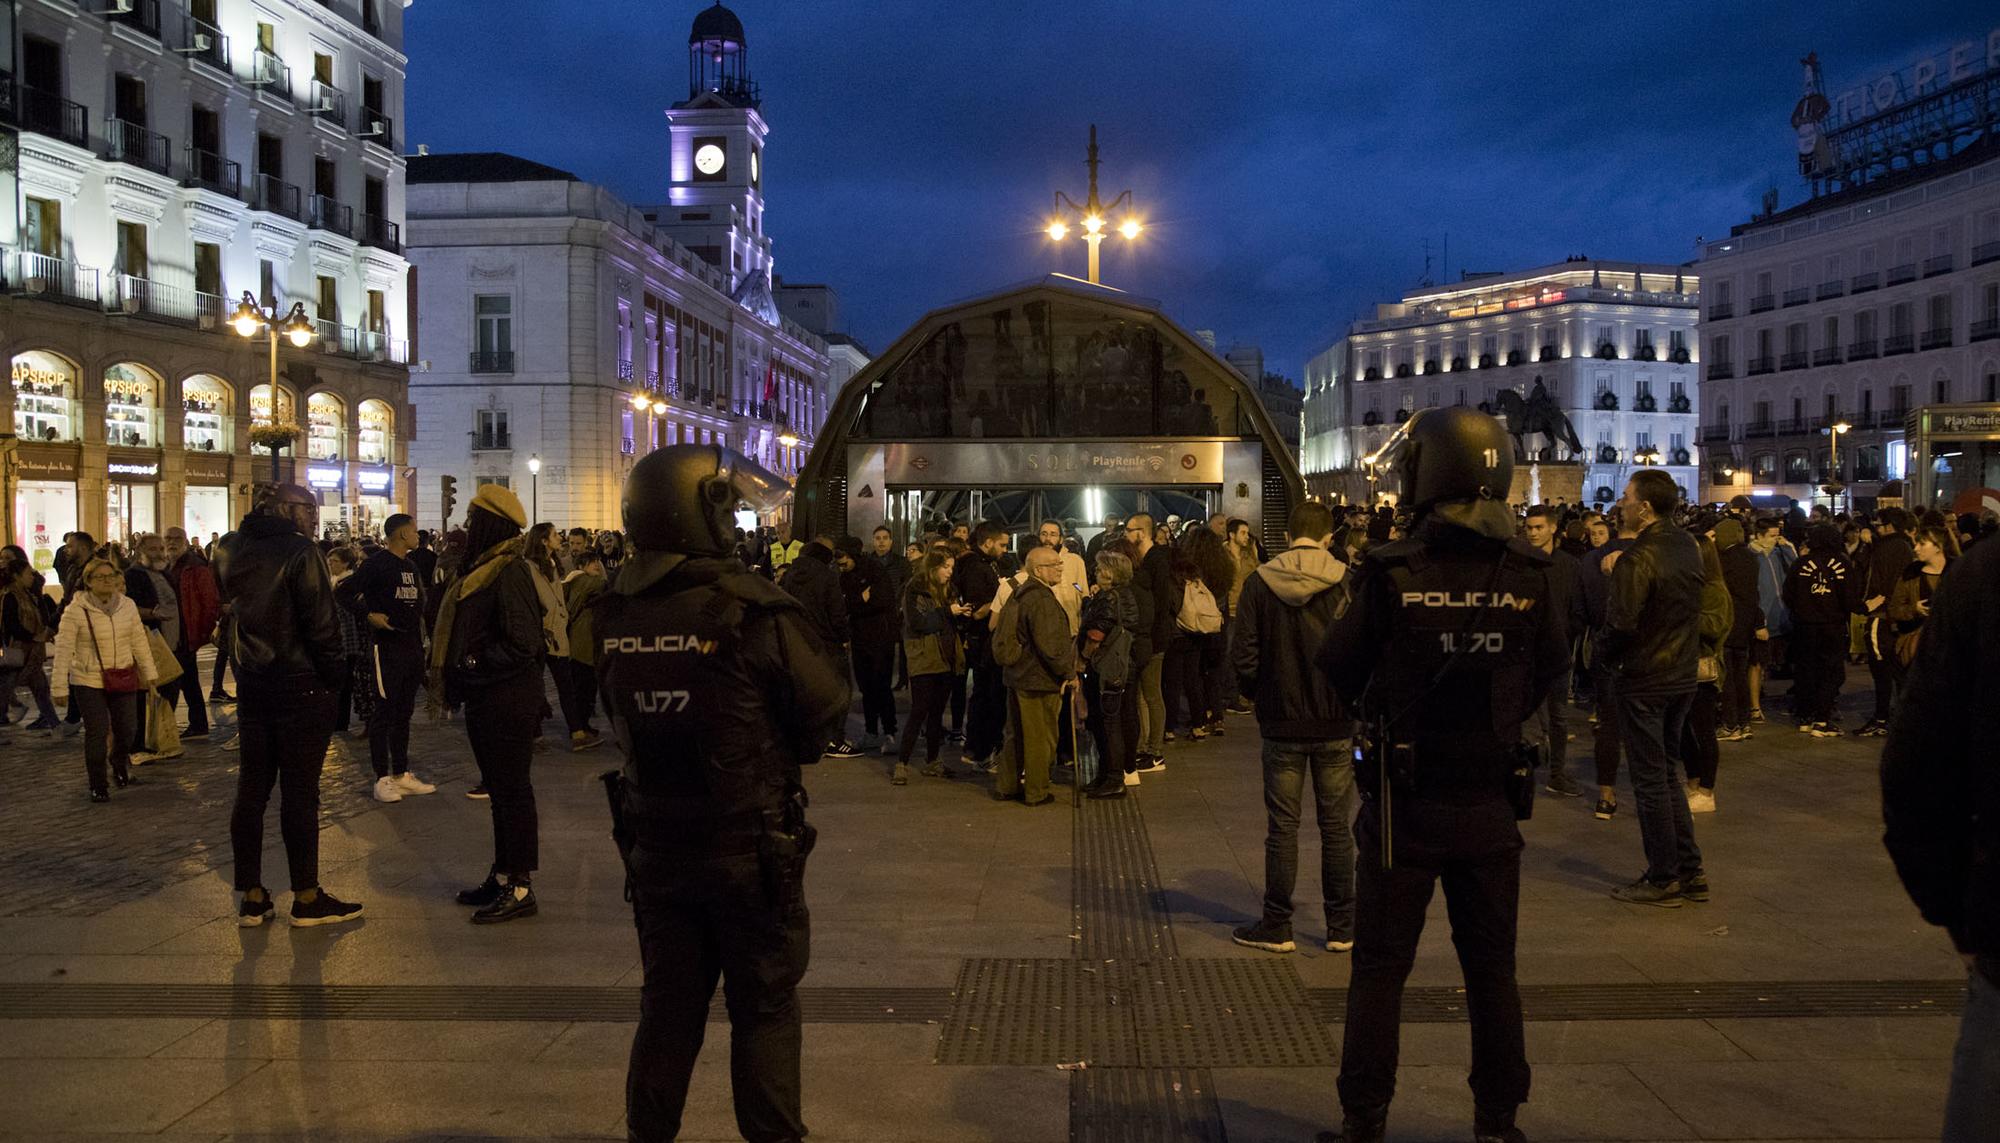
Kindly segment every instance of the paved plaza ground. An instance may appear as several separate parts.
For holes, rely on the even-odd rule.
[[[0,1140],[152,1135],[173,1140],[272,1139],[623,1138],[622,1085],[641,972],[596,772],[616,762],[615,749],[537,755],[543,853],[537,919],[475,929],[450,895],[484,875],[491,852],[487,805],[462,796],[475,777],[460,725],[419,718],[414,754],[439,793],[386,806],[367,801],[366,743],[337,736],[325,775],[324,884],[367,905],[365,921],[337,928],[238,930],[226,864],[235,754],[192,742],[184,759],[149,767],[107,807],[87,804],[79,742],[14,741],[0,827]],[[1320,950],[1316,841],[1303,841],[1300,953],[1278,958],[1233,946],[1228,932],[1258,908],[1265,830],[1253,718],[1230,718],[1226,738],[1171,748],[1169,768],[1121,802],[1029,808],[989,801],[984,777],[888,785],[885,760],[826,761],[807,772],[821,841],[809,872],[814,958],[804,987],[806,1120],[818,1140],[1301,1141],[1338,1120],[1334,1088],[1348,958]],[[1613,822],[1595,821],[1588,801],[1544,797],[1526,832],[1519,953],[1535,1089],[1520,1122],[1533,1140],[1936,1139],[1963,975],[1944,938],[1917,918],[1881,849],[1874,740],[1815,741],[1776,721],[1723,750],[1718,814],[1695,819],[1714,888],[1713,903],[1671,911],[1626,907],[1605,895],[1643,867],[1630,801]],[[1392,1140],[1468,1139],[1471,1108],[1458,971],[1439,899],[1410,985]],[[719,1003],[691,1101],[684,1139],[734,1140]],[[1574,772],[1588,780],[1588,724],[1577,714]],[[274,812],[266,868],[283,879]]]

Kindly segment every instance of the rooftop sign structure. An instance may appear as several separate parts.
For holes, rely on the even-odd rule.
[[[1948,159],[1992,135],[2000,122],[2000,27],[1980,39],[1960,42],[1904,68],[1828,96],[1816,52],[1802,59],[1803,90],[1790,118],[1797,133],[1800,171],[1811,183],[1815,197],[1854,188],[1888,174]]]

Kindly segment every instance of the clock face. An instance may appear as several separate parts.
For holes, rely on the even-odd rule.
[[[695,167],[701,174],[714,175],[724,168],[725,158],[723,148],[710,142],[698,147],[694,156]]]
[[[753,182],[761,179],[761,170],[760,153],[754,150],[750,154],[750,169]]]

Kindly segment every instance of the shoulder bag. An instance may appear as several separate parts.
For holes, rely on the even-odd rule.
[[[95,632],[94,621],[88,605],[80,602],[78,606],[83,607],[93,644],[98,656],[102,688],[106,693],[135,693],[142,689],[135,666],[113,668],[109,666],[101,644]],[[116,629],[114,624],[112,647],[116,647]]]

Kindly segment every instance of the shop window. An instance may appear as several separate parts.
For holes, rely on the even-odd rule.
[[[307,400],[306,449],[308,459],[322,461],[343,459],[345,409],[343,403],[331,394],[321,392],[312,394]]]
[[[275,264],[269,260],[260,260],[259,295],[260,302],[267,310],[277,306],[277,280]]]
[[[1767,483],[1775,481],[1777,472],[1777,463],[1776,458],[1772,453],[1760,454],[1753,458],[1753,478],[1756,482]]]
[[[255,386],[250,395],[251,419],[253,427],[276,423],[296,424],[292,396],[282,389],[277,391],[274,405],[272,389],[268,384]]]
[[[12,358],[12,380],[15,396],[14,433],[22,440],[48,442],[78,440],[75,373],[66,360],[38,351],[30,351]]]
[[[394,430],[394,411],[386,402],[372,399],[363,402],[360,407],[360,428],[356,451],[358,460],[367,464],[391,464],[391,446]]]
[[[141,368],[128,364],[119,364],[107,368],[104,375],[106,443],[115,447],[150,448],[158,446],[157,432],[158,388],[155,379]]]
[[[231,449],[231,433],[233,418],[227,387],[217,379],[202,374],[183,381],[182,390],[184,448],[191,451],[228,453]]]

